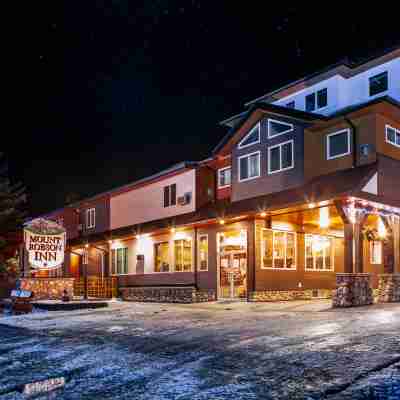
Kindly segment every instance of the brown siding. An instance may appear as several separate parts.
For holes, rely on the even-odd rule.
[[[400,163],[400,159],[398,160],[383,156],[379,154],[378,173],[378,193],[380,197],[388,200],[392,199],[397,201],[400,200],[400,187],[399,183]]]
[[[214,171],[208,166],[201,166],[196,171],[196,209],[200,208],[215,199],[215,188],[216,184]]]
[[[395,128],[400,129],[400,114],[399,119],[395,121],[395,120],[384,115],[377,115],[376,126],[377,148],[377,152],[393,159],[400,160],[400,148],[395,146],[391,144],[386,141],[386,131],[385,126],[389,125]]]
[[[110,229],[110,204],[109,197],[104,197],[92,200],[88,202],[84,202],[80,205],[79,210],[79,220],[82,225],[84,229],[83,232],[88,235],[92,234],[105,232]],[[86,228],[86,210],[91,208],[95,208],[95,228]]]

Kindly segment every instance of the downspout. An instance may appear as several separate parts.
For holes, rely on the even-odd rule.
[[[344,120],[349,124],[352,130],[352,137],[353,157],[353,168],[357,167],[357,155],[358,151],[357,142],[357,128],[351,120],[346,116],[344,116]]]

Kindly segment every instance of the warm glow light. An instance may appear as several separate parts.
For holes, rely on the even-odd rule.
[[[111,246],[113,244],[113,240],[109,240],[108,242]]]
[[[171,230],[171,233],[175,233],[176,229],[175,228],[171,228],[170,232]]]
[[[89,244],[85,244],[85,248],[88,248],[89,246]]]
[[[384,238],[385,238],[387,234],[385,224],[383,222],[382,218],[379,217],[378,222],[378,233],[379,237]]]
[[[140,233],[139,235],[138,233],[136,236],[136,240],[137,238],[139,240],[141,237]]]
[[[308,205],[309,208],[314,208],[315,206],[315,204],[313,203],[311,203],[309,204]]]
[[[219,224],[222,225],[226,224],[225,223],[225,222],[222,218],[220,221],[219,219]]]
[[[330,243],[329,238],[323,236],[313,235],[312,239],[312,243],[313,249],[314,250],[317,252],[319,252],[329,247]]]
[[[330,223],[329,218],[329,209],[328,207],[324,207],[319,209],[319,222],[320,228],[328,228]]]
[[[265,212],[263,212],[259,215],[261,215],[261,217],[266,217],[267,213]]]

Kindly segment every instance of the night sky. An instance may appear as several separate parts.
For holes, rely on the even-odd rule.
[[[12,175],[27,185],[33,215],[63,206],[67,194],[76,193],[83,197],[100,192],[156,172],[182,160],[199,160],[206,157],[226,131],[217,124],[223,119],[241,111],[244,103],[292,80],[349,56],[357,59],[398,43],[400,37],[397,11],[390,12],[388,2],[383,7],[363,5],[366,10],[343,8],[337,2],[322,2],[320,7],[305,6],[306,2],[297,2],[298,6],[276,6],[287,2],[202,1],[198,0],[172,1],[161,0],[67,1],[56,0],[51,2],[35,2],[31,9],[24,9],[29,21],[21,27],[24,43],[18,50],[23,59],[18,78],[23,88],[15,105],[18,111],[13,128],[7,135],[10,145],[4,149],[8,155]]]

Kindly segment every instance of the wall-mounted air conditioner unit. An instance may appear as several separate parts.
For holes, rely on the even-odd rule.
[[[178,197],[177,201],[180,206],[183,206],[189,204],[191,200],[191,192],[187,192],[182,196]]]

